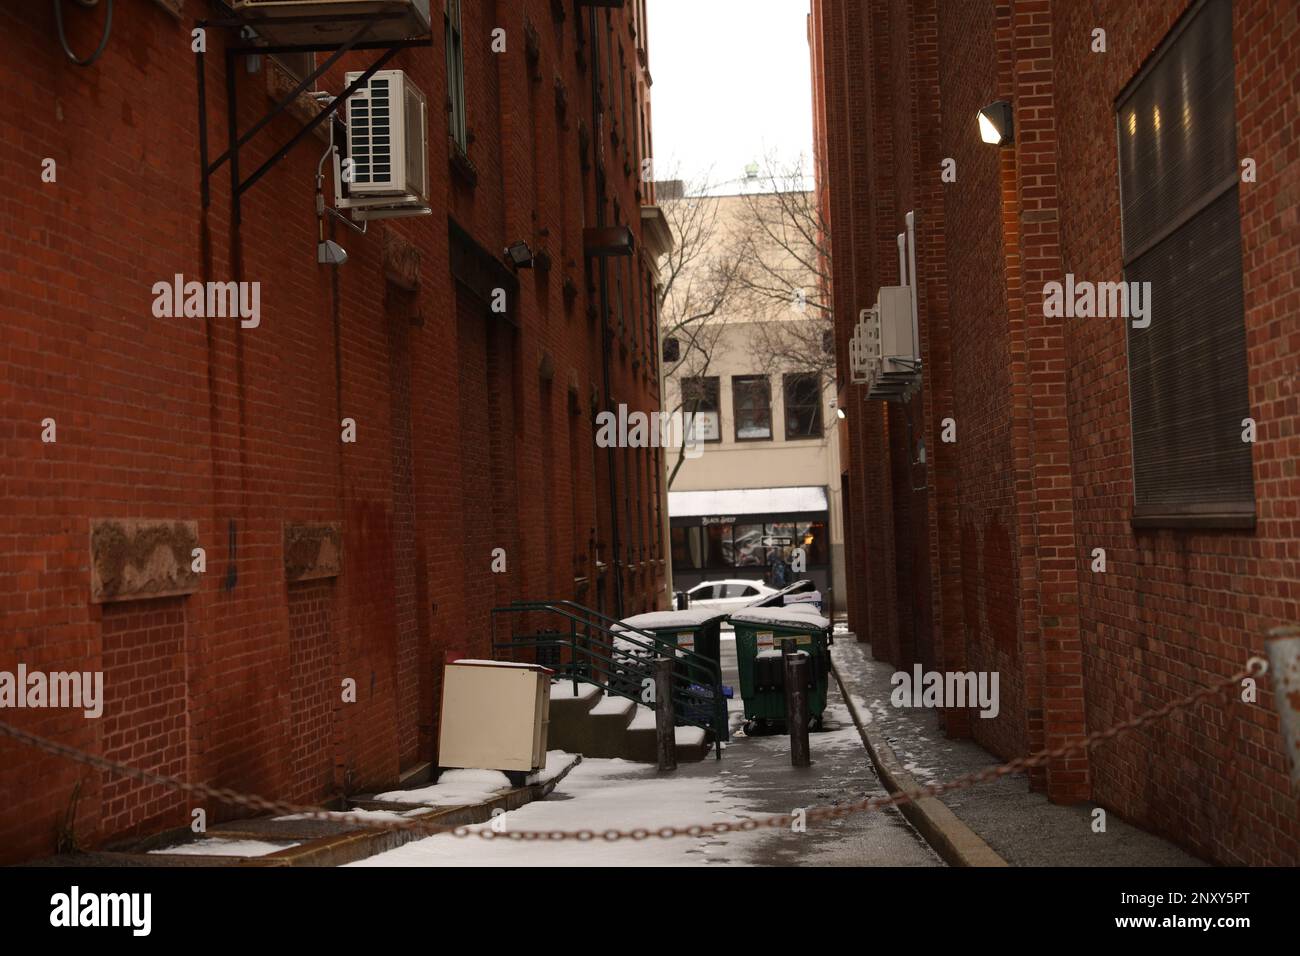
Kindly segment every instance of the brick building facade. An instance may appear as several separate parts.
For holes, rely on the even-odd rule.
[[[401,50],[384,68],[403,70],[428,100],[429,215],[370,222],[361,236],[327,217],[324,233],[348,250],[343,266],[318,265],[315,177],[325,140],[310,135],[244,194],[234,226],[227,166],[214,173],[209,206],[201,198],[194,20],[226,16],[221,3],[118,0],[103,56],[83,69],[64,57],[50,4],[7,5],[0,15],[4,195],[0,213],[0,671],[103,671],[105,703],[101,720],[68,709],[0,710],[0,719],[90,752],[209,784],[311,803],[388,783],[435,757],[440,666],[446,656],[490,657],[488,609],[517,598],[571,598],[615,614],[666,606],[659,449],[597,449],[593,418],[610,401],[653,412],[659,393],[653,282],[660,220],[641,160],[651,154],[644,0],[600,8],[572,0],[435,2],[430,45]],[[81,846],[189,824],[191,803],[173,791],[101,775],[0,738],[0,862],[52,853],[67,817]],[[255,328],[229,318],[155,318],[151,288],[179,273],[187,280],[260,282],[261,316]],[[305,70],[298,58],[233,59],[239,130],[249,130]],[[226,150],[226,29],[208,29],[205,73],[209,159]],[[303,95],[240,150],[244,176],[273,154],[321,104]],[[81,57],[96,48],[105,11],[63,5],[68,46]],[[630,228],[632,254],[600,258],[584,242],[584,230],[601,223]],[[379,52],[349,52],[315,87],[338,95],[345,70],[364,70]],[[522,239],[532,248],[535,267],[511,271],[501,250]],[[204,549],[207,570],[192,573],[193,546]],[[463,76],[463,114],[448,83]],[[506,290],[506,311],[492,310],[495,289]],[[343,680],[355,680],[355,702],[343,702]],[[504,548],[505,572],[492,570],[495,548]],[[205,806],[210,823],[232,811]]]
[[[1300,620],[1300,398],[1300,221],[1300,80],[1300,6],[1278,0],[1065,3],[1060,0],[812,0],[810,20],[819,183],[830,226],[846,452],[845,499],[850,624],[877,657],[903,667],[1000,672],[1002,705],[996,720],[943,710],[943,726],[1006,759],[1103,729],[1239,671],[1273,628]],[[1300,862],[1300,817],[1267,684],[1256,703],[1224,697],[1033,773],[1029,783],[1058,802],[1093,801],[1218,863],[1271,864]],[[898,284],[897,237],[910,210],[915,214],[922,389],[908,404],[868,401],[847,374],[852,327],[880,286]],[[1120,317],[1062,317],[1045,306],[1049,285],[1070,275],[1093,283],[1152,280],[1152,339]],[[982,142],[976,113],[1000,100],[1011,104],[1013,143]],[[1255,422],[1255,442],[1241,441],[1247,416]],[[956,441],[942,441],[946,419],[954,424]]]

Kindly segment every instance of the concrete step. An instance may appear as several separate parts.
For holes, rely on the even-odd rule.
[[[592,757],[624,757],[626,729],[632,718],[635,706],[632,701],[616,696],[603,696],[594,686],[597,693],[587,701],[585,712],[579,712],[575,706],[570,706],[557,725],[554,708],[548,733],[548,747],[559,749]]]
[[[590,709],[603,699],[601,690],[592,684],[578,683],[578,690],[575,697],[572,681],[558,681],[552,683],[550,690],[548,749],[562,749],[572,753],[583,753],[579,744],[587,740]]]
[[[580,684],[576,697],[570,680],[552,683],[548,747],[591,757],[621,758],[639,762],[657,763],[657,750],[654,709],[615,695],[607,696],[593,685]],[[711,748],[705,744],[705,731],[694,727],[677,727],[676,731],[678,762],[699,761],[709,754]]]
[[[657,738],[655,710],[637,704],[637,713],[627,729],[624,757],[630,760],[649,763],[657,763]],[[690,726],[679,726],[675,728],[677,759],[679,763],[701,761],[710,753],[711,747],[707,745],[705,732],[701,728]]]

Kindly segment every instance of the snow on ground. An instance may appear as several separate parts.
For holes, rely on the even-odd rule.
[[[450,769],[442,772],[436,783],[420,788],[388,791],[377,795],[375,799],[383,802],[437,806],[456,806],[485,802],[512,788],[509,778],[501,771],[469,769]],[[546,783],[558,776],[577,759],[560,749],[547,752],[544,768],[527,775],[526,784]]]
[[[484,802],[493,799],[503,790],[510,789],[509,779],[500,771],[454,769],[444,771],[436,784],[414,789],[388,791],[377,795],[375,799],[383,802],[445,806],[454,806]]]
[[[630,829],[643,826],[686,825],[747,815],[744,807],[727,795],[716,777],[659,776],[654,767],[618,759],[585,758],[565,779],[560,788],[545,801],[535,801],[505,815],[505,828],[509,829]],[[640,841],[519,841],[502,838],[491,840],[442,834],[416,841],[349,865],[354,866],[672,866],[741,863],[741,845],[759,838],[750,832],[663,840],[653,837]]]
[[[356,809],[345,811],[327,811],[323,818],[333,820],[345,820],[349,818],[364,818],[378,820],[398,820],[420,816],[433,811],[425,807],[420,807],[407,811]],[[273,818],[278,821],[295,821],[311,819],[323,819],[319,816],[308,814],[294,814]]]
[[[578,760],[576,756],[561,750],[547,751],[545,765],[539,770],[528,775],[526,784],[546,784],[557,777]]]
[[[300,845],[296,842],[271,842],[247,839],[229,839],[213,837],[148,851],[152,854],[251,857],[264,856],[285,849]]]

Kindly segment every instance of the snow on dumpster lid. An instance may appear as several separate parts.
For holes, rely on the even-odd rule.
[[[809,610],[784,607],[782,608],[747,608],[731,615],[732,623],[766,624],[802,628],[814,627],[825,628],[829,625],[829,620]]]
[[[635,615],[624,619],[621,623],[631,628],[647,629],[667,629],[675,627],[691,628],[700,626],[710,621],[726,617],[726,613],[714,609],[698,608],[694,609],[651,612]]]

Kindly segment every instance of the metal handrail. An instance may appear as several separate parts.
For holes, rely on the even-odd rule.
[[[722,741],[727,739],[727,714],[721,679],[721,664],[692,650],[681,648],[655,633],[637,628],[569,600],[551,601],[519,601],[491,609],[491,643],[494,659],[504,650],[569,648],[568,663],[557,670],[563,678],[573,680],[575,696],[580,682],[590,684],[610,693],[654,708],[658,703],[642,700],[641,688],[654,679],[653,658],[670,655],[679,665],[672,670],[670,690],[677,724],[696,726],[713,734],[719,759]],[[568,623],[567,632],[543,629],[537,633],[512,634],[509,641],[497,641],[496,627],[497,614],[542,613],[556,615]],[[712,712],[706,717],[700,715],[700,703],[711,696]],[[620,653],[615,641],[631,646],[632,652]],[[708,694],[693,692],[694,687],[707,688]],[[603,647],[598,635],[609,641],[609,649]]]

